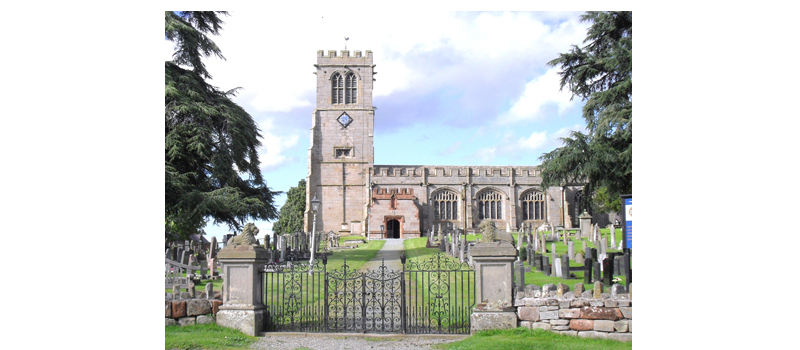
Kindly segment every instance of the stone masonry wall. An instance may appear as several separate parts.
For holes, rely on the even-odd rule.
[[[559,286],[548,284],[542,287],[531,284],[526,286],[524,292],[518,292],[514,305],[516,309],[518,320],[518,326],[533,329],[544,329],[558,333],[576,336],[616,340],[621,341],[632,341],[632,301],[629,294],[617,292],[625,289],[622,285],[612,285],[612,293],[601,293],[602,285],[595,284],[594,290],[584,290],[583,284],[579,283],[574,286],[574,291],[569,291],[569,287],[559,282]]]
[[[165,326],[176,325],[184,326],[196,324],[215,323],[215,317],[222,303],[222,294],[218,291],[212,293],[212,298],[208,298],[205,292],[194,293],[190,290],[189,292],[169,293],[165,293]],[[207,316],[212,314],[214,317]],[[195,294],[194,298],[191,294]]]

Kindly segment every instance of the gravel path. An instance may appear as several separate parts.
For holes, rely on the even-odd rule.
[[[350,336],[342,334],[321,333],[315,334],[280,335],[268,335],[261,338],[250,349],[285,349],[289,350],[300,349],[326,350],[331,349],[351,349],[355,350],[368,349],[432,349],[431,345],[436,344],[454,342],[465,338],[468,336],[414,336],[396,335],[392,336],[380,335],[364,335]]]

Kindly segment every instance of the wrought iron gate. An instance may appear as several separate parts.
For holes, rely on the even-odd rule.
[[[263,302],[267,309],[266,331],[339,332],[382,333],[435,333],[468,334],[470,329],[469,319],[475,303],[475,273],[469,266],[443,254],[438,254],[426,260],[406,263],[405,257],[401,257],[403,268],[399,271],[390,270],[383,263],[378,269],[364,272],[354,270],[347,265],[346,259],[340,268],[327,270],[327,256],[311,264],[303,263],[266,264],[261,268],[264,288]]]

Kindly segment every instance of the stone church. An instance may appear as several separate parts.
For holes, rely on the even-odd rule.
[[[316,67],[317,89],[316,108],[313,112],[307,177],[305,225],[307,233],[312,230],[314,219],[310,204],[315,195],[321,202],[316,218],[316,231],[331,231],[344,235],[364,235],[369,234],[370,238],[409,238],[425,236],[432,230],[459,228],[469,231],[475,230],[483,220],[494,220],[498,228],[513,231],[524,224],[578,227],[578,217],[582,211],[577,204],[582,193],[581,186],[551,187],[542,192],[540,170],[535,166],[374,165],[374,138],[375,107],[371,104],[375,70],[372,52],[350,51],[330,51],[326,54],[318,50]],[[595,214],[592,221],[604,226],[609,223],[609,216]]]

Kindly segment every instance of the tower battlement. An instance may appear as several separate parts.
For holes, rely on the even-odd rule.
[[[321,65],[329,64],[336,65],[346,64],[357,65],[372,65],[373,59],[372,51],[366,49],[365,55],[362,55],[362,51],[354,51],[352,56],[350,50],[343,50],[337,53],[337,50],[329,50],[326,55],[324,50],[317,50],[317,63]]]

